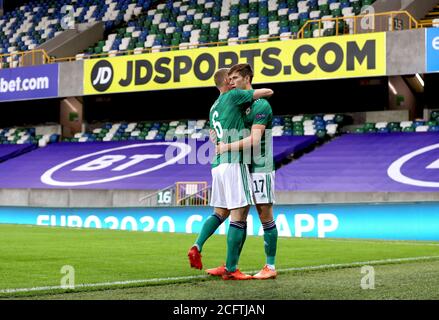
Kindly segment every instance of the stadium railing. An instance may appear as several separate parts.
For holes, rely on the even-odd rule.
[[[301,39],[315,36],[314,31],[318,30],[322,33],[317,36],[336,36],[348,34],[354,34],[374,32],[409,30],[421,28],[423,27],[408,11],[394,11],[390,12],[367,14],[346,17],[348,16],[329,18],[325,18],[313,20],[308,20],[298,33],[297,38]]]
[[[49,56],[45,50],[41,49],[34,50],[22,52],[16,52],[5,54],[0,54],[0,69],[5,68],[17,67],[38,65],[43,64],[53,63],[53,60]]]
[[[207,182],[176,182],[176,205],[181,206],[208,205],[208,202],[210,194],[210,188],[208,187]]]
[[[354,16],[332,18],[313,20],[308,20],[298,32],[288,37],[280,35],[279,36],[267,37],[262,40],[260,38],[246,39],[237,39],[231,44],[240,44],[282,40],[311,38],[314,36],[312,32],[319,29],[318,36],[336,36],[348,34],[368,33],[382,31],[389,31],[408,30],[428,27],[430,26],[419,23],[408,11],[392,11],[390,12],[376,13]],[[43,56],[42,63],[48,63],[69,62],[78,60],[76,56],[59,58],[49,57],[44,50],[32,50],[24,52],[16,52],[0,55],[0,62],[4,62],[11,57],[31,55],[33,57],[35,52],[43,52]],[[153,48],[137,48],[133,50],[119,51],[113,54],[105,53],[91,54],[79,59],[91,59],[125,55],[129,55],[156,52]],[[187,49],[202,47],[212,47],[230,45],[228,41],[215,42],[196,44],[189,44]],[[161,52],[168,51],[181,50],[180,46],[168,46],[157,49]],[[362,19],[368,19],[368,23],[372,22],[368,29],[360,28]],[[22,62],[15,66],[23,66]],[[333,28],[324,28],[333,25]],[[345,27],[352,25],[352,28]]]
[[[420,28],[429,28],[434,27],[439,28],[439,19],[436,19],[430,22],[426,22],[420,23],[419,22]]]

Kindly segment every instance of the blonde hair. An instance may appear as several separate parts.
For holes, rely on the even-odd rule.
[[[225,85],[225,81],[228,77],[229,69],[227,68],[220,68],[214,75],[214,79],[216,87],[219,88],[223,87]]]

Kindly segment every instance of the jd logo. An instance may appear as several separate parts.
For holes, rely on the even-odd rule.
[[[102,60],[95,64],[92,70],[91,78],[92,84],[96,91],[103,92],[109,89],[112,83],[113,79],[113,74],[114,76],[112,64],[106,60]]]

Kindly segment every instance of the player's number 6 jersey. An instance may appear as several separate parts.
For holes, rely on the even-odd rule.
[[[246,90],[234,89],[220,95],[211,108],[209,117],[210,123],[210,128],[215,131],[217,138],[217,143],[221,142],[228,143],[240,140],[249,134],[245,128],[242,111],[245,106],[252,102],[254,90]],[[212,167],[216,167],[221,163],[238,163],[242,162],[242,152],[235,151],[227,152],[220,155],[216,155],[212,163]]]

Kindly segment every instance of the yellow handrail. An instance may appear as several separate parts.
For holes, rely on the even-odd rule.
[[[53,63],[51,59],[45,50],[41,49],[35,49],[37,50],[21,51],[13,52],[5,54],[0,54],[0,68],[2,68],[4,63],[8,64],[13,67],[15,60],[17,63],[16,67],[30,65]],[[11,62],[10,58],[14,59]],[[24,59],[29,58],[29,61]]]
[[[305,38],[305,31],[310,29],[312,25],[318,24],[320,31],[321,29],[321,24],[325,22],[335,22],[335,36],[346,34],[344,32],[340,34],[339,26],[339,22],[344,21],[352,22],[353,26],[351,34],[356,34],[357,30],[358,20],[362,20],[363,18],[374,19],[378,17],[388,17],[392,21],[391,25],[390,30],[379,30],[382,31],[394,31],[393,23],[393,19],[397,16],[407,16],[409,24],[409,29],[417,29],[421,27],[421,24],[407,11],[390,11],[392,12],[372,13],[346,17],[346,16],[341,17],[325,18],[312,20],[308,20],[302,27],[297,34],[297,38],[301,39]],[[376,28],[373,28],[373,32],[377,32]]]

